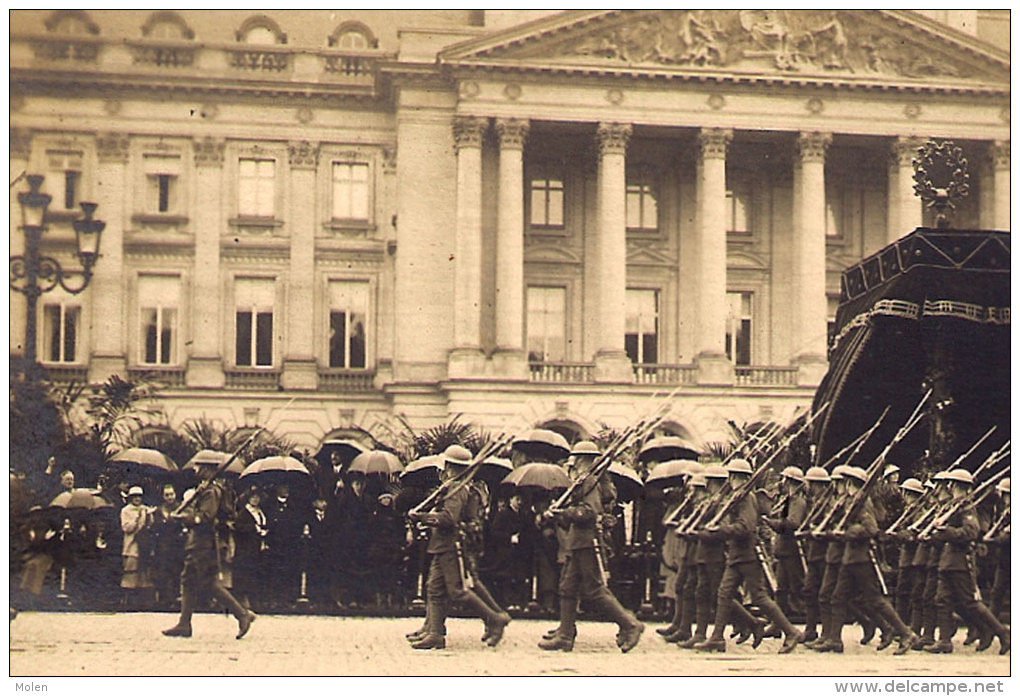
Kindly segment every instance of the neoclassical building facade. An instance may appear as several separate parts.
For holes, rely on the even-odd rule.
[[[74,266],[72,221],[80,200],[94,200],[106,227],[92,285],[81,295],[46,294],[39,300],[37,354],[55,380],[101,381],[113,374],[157,378],[170,424],[202,416],[227,426],[263,423],[307,446],[358,425],[385,438],[401,418],[421,428],[458,415],[492,429],[550,424],[577,436],[628,422],[670,393],[674,405],[666,430],[701,442],[724,438],[728,420],[784,419],[809,402],[823,373],[842,269],[932,219],[913,192],[911,156],[926,138],[951,139],[969,159],[971,194],[954,214],[955,227],[1009,229],[1009,12],[951,11],[362,11],[16,11],[11,21],[11,179],[38,172],[51,196],[44,251]],[[24,350],[25,300],[11,291],[11,352]],[[11,186],[12,255],[22,243],[17,197],[24,180]]]

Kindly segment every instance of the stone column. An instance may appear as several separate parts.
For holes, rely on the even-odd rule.
[[[124,229],[127,213],[125,206],[128,199],[127,178],[130,138],[122,133],[103,133],[96,138],[98,166],[96,186],[97,218],[107,221],[101,240],[100,257],[96,264],[88,293],[92,308],[92,324],[90,332],[92,352],[89,368],[89,382],[103,382],[113,374],[126,375],[126,348],[128,344],[125,326],[132,327],[137,325],[126,315],[124,265]]]
[[[908,234],[922,224],[922,201],[914,194],[914,187],[912,161],[923,141],[916,137],[898,137],[891,146],[888,182],[888,209],[887,242],[891,243]]]
[[[523,259],[523,147],[529,127],[527,120],[507,118],[497,120],[495,125],[499,140],[499,179],[498,202],[496,294],[496,353],[493,357],[496,375],[522,379],[527,378],[527,365],[523,342],[524,286]]]
[[[726,160],[728,145],[732,139],[732,129],[704,128],[699,133],[700,150],[697,169],[696,320],[696,357],[699,384],[732,384],[734,379],[733,363],[727,359],[725,352],[725,326],[727,311],[726,292],[727,288],[726,191]]]
[[[797,141],[798,157],[794,166],[794,206],[792,243],[793,317],[792,345],[793,361],[799,367],[798,384],[806,386],[817,386],[827,369],[827,300],[826,296],[825,179],[824,167],[826,151],[831,139],[831,133],[801,132]]]
[[[626,309],[626,181],[625,157],[627,145],[632,132],[631,124],[602,122],[598,125],[597,136],[599,155],[597,185],[597,265],[599,277],[598,305],[596,312],[598,319],[595,360],[595,377],[597,381],[620,382],[632,382],[634,378],[632,365],[624,349]]]
[[[10,175],[12,179],[22,173],[28,174],[37,173],[28,171],[31,152],[31,132],[27,130],[11,128],[9,133],[10,165]],[[26,297],[10,289],[9,319],[10,329],[10,351],[24,356],[24,340],[26,329]],[[22,212],[17,198],[18,194],[30,190],[26,179],[22,178],[16,185],[9,187],[10,241],[10,252],[12,256],[23,254],[25,237],[21,230],[22,222]]]
[[[225,142],[220,139],[207,138],[193,142],[195,186],[192,227],[195,238],[194,266],[192,272],[191,312],[192,330],[186,377],[188,387],[205,388],[222,388],[225,383],[223,368],[224,312],[221,287],[221,240],[226,217],[222,197]]]
[[[315,231],[317,215],[315,195],[319,145],[305,141],[290,142],[288,147],[289,161],[289,207],[286,224],[290,240],[290,260],[286,298],[286,322],[287,332],[281,383],[285,389],[315,390],[319,386],[314,341],[316,318],[314,313],[315,297],[314,289],[315,275]]]
[[[993,172],[994,190],[993,216],[992,225],[995,230],[1010,230],[1010,141],[1004,141],[995,141],[990,148],[991,163]]]
[[[457,153],[457,189],[456,232],[454,261],[455,277],[455,303],[454,349],[450,352],[449,373],[450,377],[480,374],[484,364],[484,357],[481,351],[480,322],[481,312],[482,218],[482,141],[489,120],[482,118],[459,116],[453,122],[454,141]]]

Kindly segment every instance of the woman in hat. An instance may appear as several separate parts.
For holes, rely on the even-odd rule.
[[[124,592],[122,596],[122,606],[126,607],[137,604],[137,595],[142,594],[139,590],[151,591],[152,585],[149,576],[149,570],[141,552],[143,538],[152,521],[152,509],[142,504],[144,492],[141,486],[133,486],[128,489],[127,503],[122,509],[120,515],[121,528],[123,532],[122,560],[123,564],[123,573],[120,586]],[[135,603],[129,600],[135,598]]]

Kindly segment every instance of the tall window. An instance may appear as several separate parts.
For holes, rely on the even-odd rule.
[[[726,191],[727,219],[727,231],[731,233],[746,234],[750,232],[749,216],[751,195],[749,188],[738,183]]]
[[[751,365],[751,357],[752,302],[754,293],[746,292],[727,292],[727,299],[728,309],[727,313],[725,346],[727,357],[737,365]]]
[[[47,151],[49,175],[46,182],[47,188],[53,197],[53,204],[66,210],[75,210],[81,199],[81,188],[83,165],[81,152],[63,151]]]
[[[635,175],[633,179],[628,180],[626,187],[626,217],[628,230],[642,230],[646,231],[658,229],[657,196],[654,183],[649,175]]]
[[[625,349],[630,360],[635,364],[653,364],[658,362],[658,291],[641,289],[628,289],[626,293],[627,311],[625,322]]]
[[[139,362],[148,365],[172,365],[178,362],[176,345],[180,295],[180,279],[176,276],[143,275],[139,277],[138,294],[141,336]]]
[[[367,320],[369,300],[369,283],[362,281],[330,281],[329,286],[330,313],[329,318],[329,366],[335,368],[365,368],[367,364]]]
[[[369,216],[369,166],[364,163],[333,163],[333,219],[344,219],[367,220]]]
[[[158,213],[170,213],[178,209],[178,182],[180,175],[180,157],[170,156],[144,155],[144,166],[147,183],[147,211]]]
[[[528,286],[527,291],[527,335],[528,359],[532,362],[560,362],[566,360],[566,289],[561,287]]]
[[[845,222],[844,215],[844,188],[833,185],[826,186],[825,217],[825,234],[827,238],[839,238],[842,234]]]
[[[240,366],[271,367],[273,363],[273,310],[275,290],[275,283],[274,279],[252,278],[240,278],[235,281],[235,324],[236,332],[235,365]]]
[[[45,361],[57,363],[72,363],[76,361],[76,350],[78,338],[81,312],[81,306],[73,305],[52,303],[44,305],[43,312],[43,347],[42,354]]]
[[[533,178],[530,185],[531,191],[531,201],[530,220],[532,226],[557,227],[562,227],[564,223],[564,184],[562,178],[543,178]]]
[[[241,159],[239,163],[239,214],[243,216],[274,217],[275,201],[275,161],[270,159]]]
[[[829,295],[827,298],[827,345],[831,347],[836,334],[836,318],[839,302],[839,295]]]

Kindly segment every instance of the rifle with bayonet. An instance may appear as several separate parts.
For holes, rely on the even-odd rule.
[[[409,517],[425,514],[434,510],[443,502],[469,484],[481,467],[486,459],[501,450],[513,440],[513,436],[507,433],[503,433],[487,443],[461,472],[446,480],[422,501],[407,513]]]
[[[1007,504],[996,520],[982,538],[983,542],[989,543],[998,541],[1000,537],[1010,532],[1010,506]]]
[[[942,528],[964,507],[977,506],[993,491],[996,483],[1010,473],[1010,467],[1007,466],[971,490],[965,495],[951,501],[946,505],[945,510],[932,519],[930,523],[918,533],[918,539],[928,539],[932,533]]]

